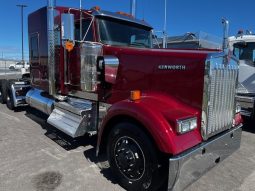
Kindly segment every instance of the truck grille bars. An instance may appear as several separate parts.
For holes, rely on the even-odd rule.
[[[237,61],[233,60],[227,61],[223,55],[215,57],[207,58],[205,69],[204,93],[203,98],[202,124],[201,129],[204,140],[216,134],[232,127],[234,113],[235,111],[235,95],[237,82],[238,72],[239,67]]]

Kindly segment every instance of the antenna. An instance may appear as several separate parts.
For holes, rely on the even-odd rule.
[[[81,41],[83,37],[82,34],[82,0],[80,0],[80,39]]]
[[[163,37],[163,48],[167,48],[167,44],[166,39],[167,41],[166,37],[167,38],[166,30],[167,26],[167,0],[165,0],[165,5],[164,9],[165,7],[164,15],[165,13],[164,18],[164,22]]]

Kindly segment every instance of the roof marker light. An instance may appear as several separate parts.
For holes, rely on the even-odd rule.
[[[95,6],[90,9],[93,10],[100,11],[102,9],[98,6]]]
[[[117,11],[119,12],[115,12],[118,14],[129,17],[134,18],[132,15],[121,11]]]

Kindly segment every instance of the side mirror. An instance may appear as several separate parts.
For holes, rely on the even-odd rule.
[[[73,41],[75,40],[74,33],[74,15],[72,14],[61,14],[61,24],[62,40],[65,41]]]

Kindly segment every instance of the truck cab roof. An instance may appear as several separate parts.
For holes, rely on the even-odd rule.
[[[93,10],[92,15],[94,15],[96,17],[100,17],[100,16],[104,17],[108,17],[112,18],[126,21],[138,24],[152,29],[153,28],[150,24],[149,25],[146,21],[137,19],[133,17],[133,16],[126,13],[120,12],[115,12],[117,13],[101,10]]]
[[[236,42],[240,41],[253,42],[255,41],[255,35],[242,35],[240,36],[233,36],[229,37],[229,42]]]

